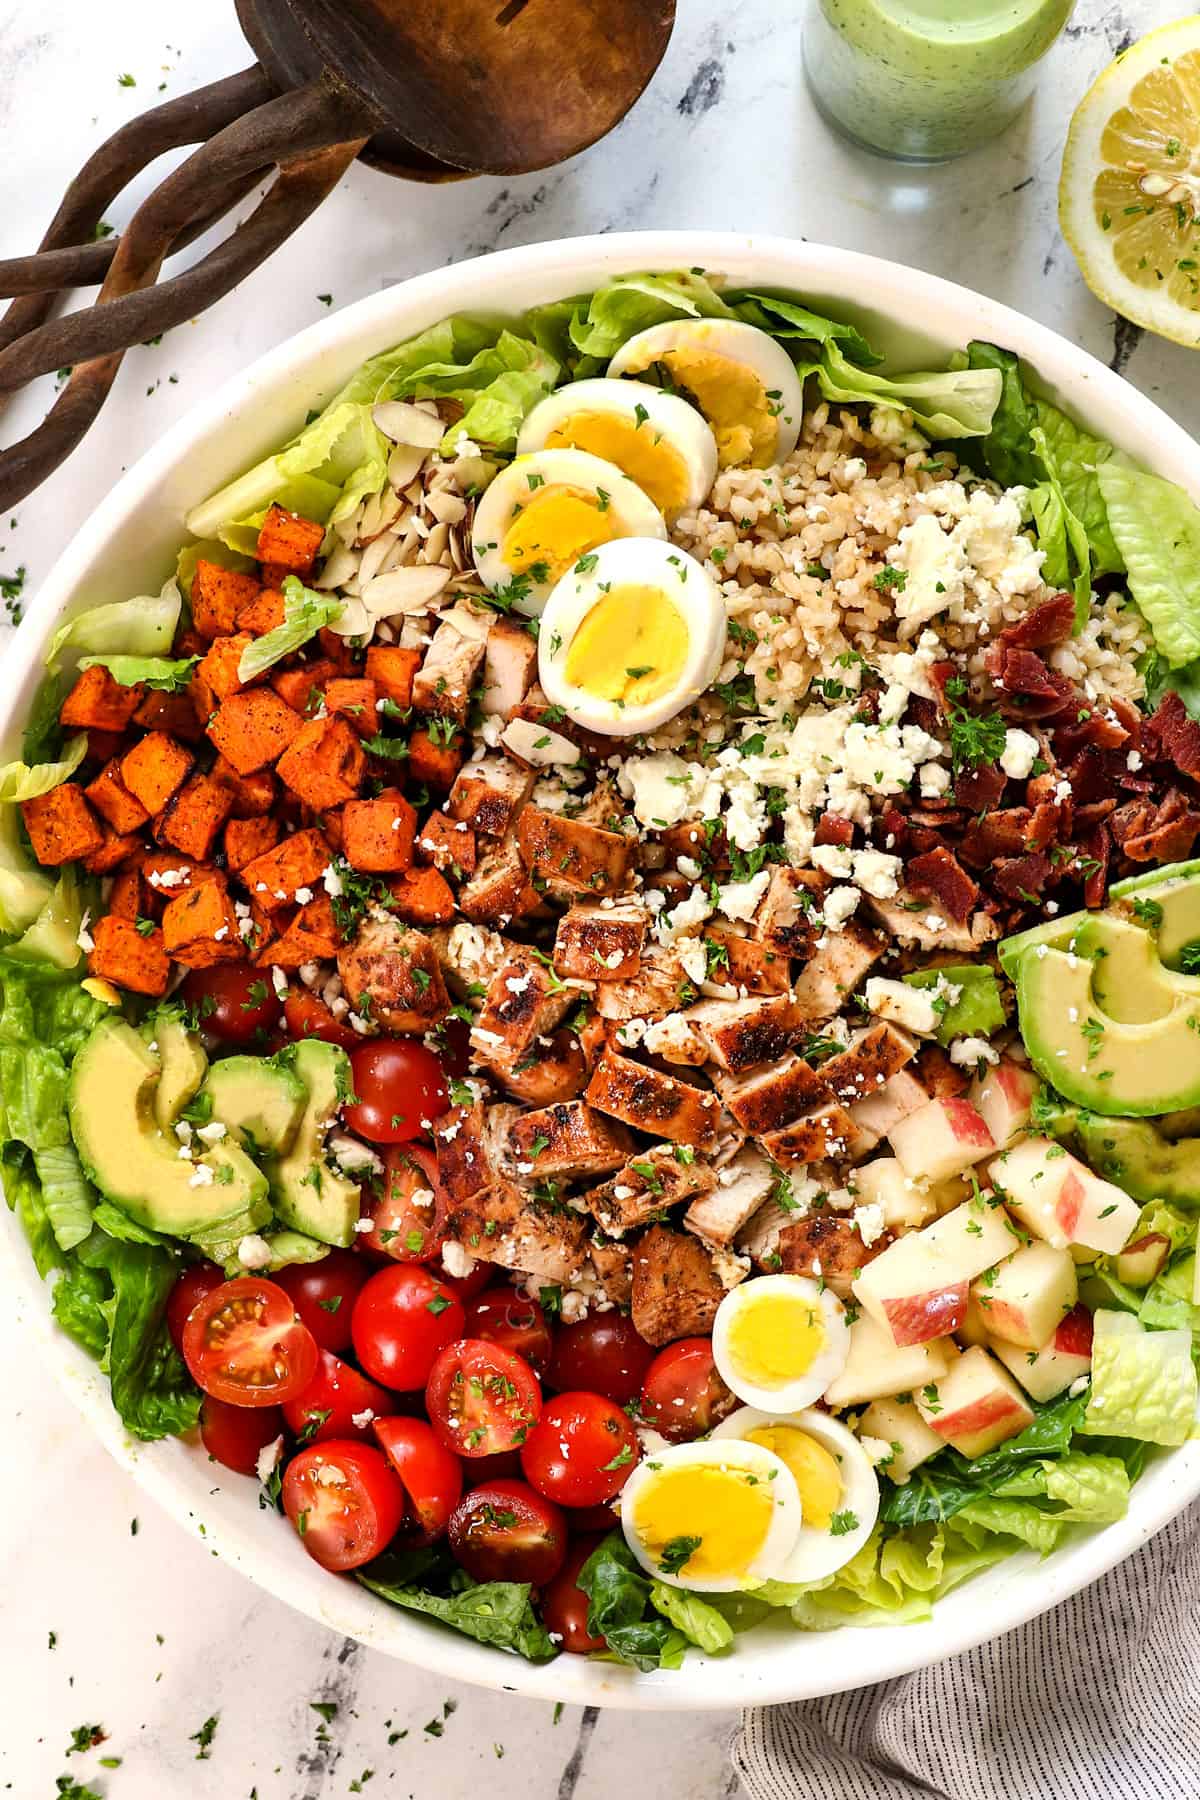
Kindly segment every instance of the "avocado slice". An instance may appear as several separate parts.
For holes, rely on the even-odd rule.
[[[207,1148],[195,1163],[180,1156],[180,1142],[157,1127],[155,1101],[162,1064],[141,1035],[123,1020],[112,1015],[98,1023],[73,1061],[68,1088],[68,1111],[72,1135],[89,1176],[105,1196],[138,1223],[169,1235],[194,1239],[235,1239],[259,1229],[272,1216],[265,1176],[235,1143],[222,1141]]]
[[[1166,970],[1152,953],[1153,943],[1141,929],[1107,915],[1098,915],[1089,927],[1095,960],[1056,948],[1020,957],[1017,973],[1018,1008],[1022,1038],[1038,1073],[1069,1100],[1105,1116],[1144,1116],[1187,1107],[1200,1101],[1200,981]],[[1138,1021],[1120,1020],[1105,1011],[1094,993],[1095,973],[1111,961],[1137,958],[1159,1014]],[[1170,1008],[1162,1008],[1163,996],[1170,996]]]
[[[253,1152],[280,1155],[292,1145],[307,1103],[308,1089],[294,1070],[277,1061],[246,1055],[233,1055],[212,1065],[200,1098],[208,1097],[211,1118],[225,1124],[242,1146]]]
[[[155,1117],[161,1131],[170,1132],[184,1109],[200,1089],[208,1067],[206,1054],[199,1039],[187,1030],[180,1019],[166,1014],[146,1022],[143,1031],[151,1045],[156,1046],[161,1066],[154,1104]]]
[[[1008,937],[997,946],[997,957],[1005,974],[1015,985],[1019,965],[1027,951],[1043,946],[1062,949],[1069,948],[1077,931],[1093,917],[1088,911],[1079,911],[1044,923]]]
[[[297,1131],[288,1150],[270,1165],[271,1188],[277,1217],[286,1227],[330,1245],[351,1246],[361,1201],[359,1186],[342,1175],[325,1155],[324,1136],[344,1098],[352,1091],[350,1063],[345,1051],[315,1038],[296,1043],[288,1053],[293,1069],[305,1087],[307,1098]]]
[[[937,966],[912,972],[901,977],[905,984],[921,989],[935,989],[942,980],[960,990],[958,998],[940,1013],[936,1035],[939,1043],[947,1045],[958,1037],[975,1036],[988,1037],[1005,1025],[1005,1013],[994,971],[986,963]]]
[[[1111,1017],[1123,1022],[1139,1023],[1163,1017],[1171,1012],[1178,997],[1172,986],[1161,978],[1167,974],[1158,956],[1154,933],[1109,912],[1090,917],[1076,932],[1073,947],[1076,954],[1093,961],[1092,990],[1096,1004]],[[1200,996],[1200,982],[1193,983],[1196,993]],[[1189,978],[1170,976],[1171,982]]]
[[[1114,885],[1108,896],[1114,911],[1156,933],[1159,959],[1169,968],[1178,969],[1182,966],[1184,953],[1190,946],[1200,944],[1200,859],[1159,868],[1149,874],[1128,878]]]
[[[1085,1113],[1078,1118],[1075,1129],[1080,1148],[1089,1165],[1103,1177],[1116,1183],[1142,1204],[1158,1199],[1186,1206],[1200,1206],[1200,1141],[1191,1138],[1172,1143],[1146,1118],[1099,1118]]]

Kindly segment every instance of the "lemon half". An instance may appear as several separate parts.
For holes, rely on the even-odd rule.
[[[1136,43],[1100,75],[1073,115],[1064,155],[1059,194],[1060,223],[1089,288],[1105,303],[1132,322],[1189,347],[1200,347],[1200,16],[1196,15],[1156,30]]]

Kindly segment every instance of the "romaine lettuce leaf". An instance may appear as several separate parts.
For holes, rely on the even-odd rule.
[[[1043,479],[1043,471],[1033,451],[1030,434],[1036,421],[1034,404],[1025,387],[1018,358],[1014,354],[982,341],[973,341],[968,345],[967,364],[971,369],[998,369],[1002,379],[1001,395],[988,432],[978,447],[988,474],[1005,488],[1016,486],[1034,487]]]
[[[421,371],[438,365],[464,368],[482,351],[495,346],[504,325],[459,313],[443,320],[405,342],[362,363],[330,401],[328,411],[344,404],[373,405],[383,398],[405,396],[408,383]],[[554,309],[573,306],[574,302],[557,302]]]
[[[44,1279],[51,1270],[64,1268],[66,1259],[59,1248],[46,1209],[42,1190],[30,1154],[15,1143],[9,1143],[0,1154],[0,1177],[9,1208],[15,1212],[30,1248],[38,1276]]]
[[[30,765],[22,761],[14,761],[0,768],[0,805],[15,804],[42,796],[68,780],[87,755],[87,733],[78,733],[68,741],[59,760]]]
[[[240,681],[247,683],[315,637],[320,630],[335,623],[345,610],[345,601],[339,597],[323,594],[305,587],[295,575],[288,575],[283,583],[285,617],[282,623],[251,642],[242,652],[238,667]]]
[[[848,360],[862,367],[872,367],[884,359],[854,325],[817,314],[795,300],[761,291],[730,294],[729,301],[738,317],[781,339],[792,338],[819,345],[838,340]]]
[[[155,657],[166,655],[174,639],[183,600],[175,577],[170,578],[157,596],[143,596],[99,606],[75,616],[53,635],[45,661],[52,674],[63,666],[64,653],[73,652],[70,662],[83,655],[101,656],[119,654]]]
[[[1049,1461],[1042,1465],[1046,1497],[1061,1507],[1053,1516],[1062,1521],[1076,1521],[1095,1524],[1109,1523],[1124,1517],[1127,1510],[1131,1483],[1128,1469],[1120,1458],[1101,1454],[1071,1454]]]
[[[613,1532],[598,1545],[579,1573],[578,1586],[589,1597],[588,1631],[605,1637],[611,1654],[645,1671],[660,1667],[678,1668],[687,1647],[687,1638],[660,1616],[646,1616],[654,1611],[650,1604],[651,1583],[639,1567],[620,1532]]]
[[[654,1580],[650,1588],[650,1605],[690,1642],[709,1654],[717,1653],[727,1648],[734,1638],[733,1626],[700,1595]]]
[[[1011,1536],[998,1536],[981,1527],[969,1534],[959,1531],[957,1520],[943,1526],[923,1526],[893,1535],[878,1527],[852,1560],[832,1576],[812,1585],[791,1603],[792,1621],[805,1630],[824,1630],[851,1622],[857,1625],[900,1624],[927,1620],[937,1599],[967,1577],[1013,1553],[1018,1546]]]
[[[68,865],[62,872],[45,904],[23,934],[6,947],[6,954],[19,960],[34,962],[47,962],[62,970],[75,970],[81,962],[83,953],[78,941],[88,902],[95,903],[98,886],[94,880],[81,880],[76,866]]]
[[[1200,510],[1182,488],[1115,458],[1098,466],[1095,477],[1106,508],[1113,541],[1127,568],[1129,590],[1152,630],[1157,650],[1173,669],[1200,658]]]
[[[162,1248],[117,1240],[95,1230],[74,1254],[85,1270],[106,1277],[110,1292],[100,1304],[110,1331],[101,1364],[109,1376],[114,1406],[131,1435],[150,1440],[191,1429],[198,1417],[200,1398],[164,1324],[166,1302],[181,1267],[178,1258]]]
[[[96,665],[104,666],[116,682],[125,686],[143,685],[151,689],[166,692],[180,692],[187,688],[193,670],[199,660],[198,656],[176,659],[115,654],[104,656],[87,656],[80,659],[79,668],[83,670]]]
[[[1041,424],[1033,428],[1031,440],[1047,470],[1046,480],[1031,491],[1029,498],[1040,547],[1045,551],[1041,577],[1049,586],[1072,590],[1075,601],[1074,632],[1081,631],[1088,618],[1091,606],[1093,557],[1087,529],[1071,507],[1051,456]]]
[[[387,1567],[394,1559],[387,1557],[356,1574],[361,1584],[391,1604],[432,1616],[454,1629],[492,1647],[515,1652],[532,1661],[547,1661],[557,1654],[556,1647],[533,1611],[530,1585],[510,1582],[465,1583],[450,1593],[438,1593],[413,1581],[387,1580]],[[438,1567],[436,1558],[429,1562],[430,1573]]]
[[[969,368],[939,372],[915,372],[891,377],[857,368],[845,358],[837,341],[826,342],[816,371],[821,390],[827,399],[851,403],[862,402],[911,413],[918,427],[936,440],[984,436],[989,430],[1002,393],[1002,378],[999,370]]]
[[[1129,1313],[1101,1309],[1094,1314],[1092,1381],[1089,1402],[1080,1430],[1085,1434],[1124,1437],[1170,1446],[1183,1444],[1194,1429],[1198,1379],[1193,1362],[1191,1332],[1185,1329],[1147,1330]]]
[[[709,317],[733,319],[739,316],[735,308],[717,292],[701,273],[681,271],[663,275],[636,273],[617,277],[580,302],[569,327],[571,340],[578,354],[606,364],[631,337],[653,326],[675,319]]]
[[[1126,566],[1111,531],[1107,507],[1098,478],[1098,469],[1113,458],[1123,461],[1112,445],[1091,435],[1046,400],[1039,399],[1034,402],[1038,435],[1033,442],[1047,474],[1059,485],[1066,508],[1078,520],[1090,547],[1092,568],[1096,575],[1122,573]]]
[[[49,900],[54,890],[54,879],[34,865],[21,839],[21,817],[16,804],[0,804],[0,937],[11,936],[26,930]]]
[[[74,1256],[52,1291],[52,1312],[58,1324],[98,1363],[104,1357],[109,1341],[109,1321],[103,1308],[111,1292],[111,1284],[102,1269],[87,1267]]]

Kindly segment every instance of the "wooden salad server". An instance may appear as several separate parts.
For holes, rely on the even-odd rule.
[[[67,367],[71,373],[41,426],[0,452],[0,510],[9,509],[36,488],[82,440],[112,387],[125,350],[184,322],[221,298],[271,255],[322,202],[357,156],[387,173],[430,182],[481,173],[518,174],[556,164],[591,146],[621,120],[648,84],[665,52],[674,20],[675,0],[236,0],[238,19],[257,60],[252,67],[156,107],[119,130],[93,154],[71,183],[35,255],[0,261],[0,296],[12,301],[0,319],[0,402],[38,376]],[[198,145],[143,202],[119,236],[93,240],[105,212],[135,175],[165,152]],[[159,282],[163,261],[195,240],[265,183],[265,190],[248,215],[192,268]],[[93,306],[52,319],[59,295],[100,283]]]

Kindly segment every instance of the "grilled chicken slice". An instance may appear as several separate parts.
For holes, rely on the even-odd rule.
[[[686,1015],[688,1023],[707,1048],[710,1059],[727,1072],[736,1074],[757,1064],[778,1058],[791,1048],[801,1030],[798,1011],[789,996],[772,996],[732,1000],[707,1000],[689,1009]]]
[[[599,895],[618,893],[624,884],[633,846],[623,835],[527,805],[516,823],[516,841],[523,865],[555,896],[569,900],[580,894]]]
[[[590,1066],[579,1035],[569,1027],[563,1025],[543,1039],[525,1056],[511,1061],[496,1056],[487,1063],[488,1072],[513,1096],[534,1107],[543,1108],[575,1099],[582,1094],[590,1075]]]
[[[549,1283],[567,1283],[582,1274],[588,1265],[585,1219],[570,1209],[539,1200],[511,1181],[502,1179],[451,1209],[447,1221],[448,1238],[460,1244],[472,1258],[529,1274]]]
[[[793,985],[793,994],[800,1018],[809,1025],[825,1022],[840,1010],[864,978],[885,953],[885,942],[851,920],[838,932],[827,932]]]
[[[782,1165],[808,1164],[829,1159],[842,1160],[848,1155],[854,1136],[854,1125],[847,1111],[840,1104],[831,1101],[776,1131],[763,1134],[759,1140],[763,1149],[772,1160]]]
[[[631,1154],[632,1142],[625,1129],[581,1099],[522,1113],[509,1130],[510,1151],[518,1174],[538,1181],[556,1176],[572,1180],[610,1173],[621,1167]]]
[[[634,1248],[631,1312],[635,1329],[645,1341],[657,1347],[687,1336],[709,1334],[718,1307],[726,1291],[710,1253],[694,1236],[657,1224],[650,1227]]]
[[[694,994],[676,946],[652,944],[644,951],[637,974],[627,979],[607,980],[600,985],[596,997],[596,1010],[603,1019],[622,1022],[637,1019],[656,1020],[676,1011],[681,1004],[680,994]]]
[[[481,705],[484,713],[508,718],[523,701],[535,678],[537,655],[536,640],[526,626],[508,618],[496,618],[486,642]]]
[[[728,1111],[743,1129],[756,1136],[778,1129],[831,1097],[821,1073],[798,1055],[790,1054],[775,1062],[754,1068],[738,1076],[714,1072],[714,1083]]]
[[[463,766],[454,780],[447,802],[447,810],[451,818],[465,823],[479,835],[501,838],[508,832],[534,786],[534,774],[503,755],[491,754]]]
[[[628,1245],[605,1238],[602,1234],[593,1234],[588,1240],[588,1249],[592,1268],[611,1306],[627,1312],[632,1298],[632,1253]]]
[[[892,900],[869,898],[870,910],[889,933],[900,942],[933,951],[948,951],[972,954],[1000,935],[995,920],[981,910],[964,922],[952,921],[936,903],[903,892]]]
[[[528,1056],[535,1048],[538,1039],[551,1033],[579,998],[579,990],[565,985],[523,946],[510,945],[508,957],[490,981],[472,1031],[472,1047],[479,1061],[487,1065],[496,1060],[508,1064]]]
[[[711,1148],[717,1140],[721,1110],[718,1096],[655,1069],[640,1064],[608,1048],[599,1061],[584,1096],[594,1107],[648,1134],[703,1150]]]
[[[591,981],[627,980],[638,973],[648,925],[647,913],[636,902],[626,901],[605,907],[593,904],[574,904],[558,922],[553,961],[556,972],[563,977],[574,977]]]
[[[396,1033],[418,1033],[428,1031],[450,1012],[450,1004],[435,946],[427,935],[398,921],[389,914],[378,912],[365,918],[352,942],[339,951],[337,961],[345,993],[354,1011]]]
[[[508,958],[511,946],[500,934],[484,926],[461,921],[453,925],[433,928],[428,932],[450,990],[463,996],[481,986],[486,987]]]
[[[606,1184],[591,1191],[586,1197],[589,1208],[605,1233],[615,1237],[643,1223],[670,1207],[695,1195],[710,1192],[717,1179],[709,1165],[694,1158],[681,1161],[682,1145],[657,1145],[634,1157]]]
[[[836,1099],[849,1104],[876,1092],[914,1058],[917,1046],[907,1033],[888,1023],[879,1023],[868,1027],[853,1037],[846,1049],[822,1064],[821,1075]]]
[[[525,869],[514,846],[507,843],[482,858],[474,876],[458,891],[458,907],[465,918],[474,923],[505,927],[513,921],[531,917],[543,910],[542,898],[529,883]]]
[[[693,1200],[684,1217],[684,1226],[707,1243],[727,1247],[769,1196],[776,1179],[775,1173],[767,1159],[754,1149],[745,1147],[719,1171],[713,1187]]]
[[[787,866],[774,866],[769,884],[755,915],[754,935],[761,945],[784,959],[807,957],[821,928],[820,901],[827,882],[817,871],[800,870]]]
[[[760,995],[784,993],[789,989],[789,959],[725,921],[710,920],[703,926],[703,938],[708,949],[710,980],[728,986],[743,994]]]
[[[771,1264],[781,1272],[806,1276],[821,1281],[843,1300],[850,1297],[851,1283],[861,1268],[886,1246],[883,1241],[869,1247],[865,1244],[853,1219],[842,1214],[826,1210],[812,1212],[802,1218],[793,1218],[781,1230],[775,1248],[778,1264]]]
[[[465,725],[471,705],[471,693],[484,662],[486,635],[479,635],[478,615],[468,613],[460,619],[452,612],[442,618],[434,633],[421,665],[413,677],[412,702],[414,709],[425,714],[454,719],[459,725]]]

